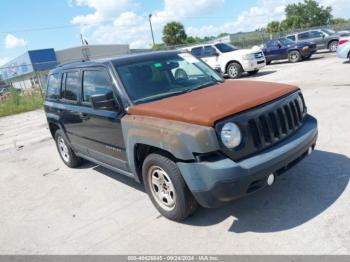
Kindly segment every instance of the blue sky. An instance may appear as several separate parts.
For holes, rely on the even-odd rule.
[[[59,49],[80,45],[80,33],[82,32],[90,44],[119,43],[127,43],[134,47],[149,47],[151,43],[148,21],[148,14],[153,13],[152,19],[157,43],[161,41],[161,30],[165,23],[171,21],[179,21],[184,24],[188,35],[199,36],[216,35],[222,32],[233,32],[253,30],[266,25],[271,20],[279,20],[284,18],[284,9],[285,5],[299,0],[195,0],[104,0],[59,0],[51,1],[37,0],[25,1],[1,0],[0,37],[0,65],[24,52],[28,49],[52,48]],[[319,0],[320,4],[333,6],[335,16],[350,17],[350,6],[347,0]]]

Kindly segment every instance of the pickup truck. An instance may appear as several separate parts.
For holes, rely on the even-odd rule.
[[[296,43],[291,40],[287,38],[279,38],[277,39],[273,39],[266,42],[262,50],[263,50],[266,59],[266,63],[269,64],[275,60],[279,60],[288,59],[290,63],[300,62],[298,61],[309,59],[317,51],[316,44],[307,42]]]
[[[318,132],[316,119],[308,114],[303,95],[298,87],[290,85],[265,82],[224,80],[219,74],[203,62],[190,54],[177,51],[138,54],[100,60],[73,63],[60,66],[54,69],[49,73],[44,107],[50,132],[56,143],[58,152],[64,164],[72,168],[81,165],[83,158],[132,178],[136,181],[143,184],[152,202],[162,215],[172,220],[180,221],[193,214],[199,204],[204,207],[217,207],[232,200],[242,197],[274,184],[275,180],[282,174],[312,152],[315,147]]]

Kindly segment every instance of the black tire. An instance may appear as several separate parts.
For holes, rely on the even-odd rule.
[[[198,205],[192,194],[189,190],[175,162],[162,154],[152,153],[146,157],[143,163],[142,172],[145,189],[155,207],[165,217],[174,221],[181,221],[194,213]],[[160,191],[168,189],[163,187],[168,185],[170,185],[170,191],[173,190],[173,198],[165,202],[166,196],[170,198],[171,194],[164,194]],[[161,177],[165,178],[162,187],[153,181],[159,181]],[[166,177],[162,175],[164,170]],[[171,205],[173,201],[175,204]],[[158,175],[157,172],[161,172]],[[154,176],[155,180],[152,180]]]
[[[72,149],[71,149],[64,136],[62,131],[58,129],[55,133],[55,140],[57,149],[60,156],[62,160],[68,167],[73,168],[77,167],[81,164],[82,160],[81,158],[76,156]],[[66,146],[66,148],[62,147]]]
[[[288,53],[288,58],[289,62],[294,63],[299,62],[301,59],[301,55],[299,51],[297,50],[293,50]]]
[[[336,40],[334,40],[330,42],[328,46],[329,51],[332,52],[336,52],[338,45],[338,41]]]
[[[266,61],[266,65],[270,65],[272,61]]]
[[[248,71],[248,74],[251,76],[256,75],[259,71],[260,70],[255,70],[253,71]]]
[[[231,62],[227,67],[227,72],[228,76],[232,79],[235,79],[240,78],[243,72],[243,68],[242,67],[239,63],[235,62]]]

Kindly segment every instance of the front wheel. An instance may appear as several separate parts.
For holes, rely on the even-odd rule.
[[[232,79],[236,79],[240,77],[243,72],[243,68],[242,67],[239,63],[235,62],[233,62],[229,64],[227,68],[227,72],[228,76]]]
[[[180,172],[175,162],[174,162],[167,157],[160,154],[151,154],[144,160],[142,171],[143,179],[146,191],[154,205],[163,216],[171,220],[177,221],[181,221],[193,214],[197,207],[197,203],[184,181]]]
[[[58,151],[60,156],[63,161],[68,167],[73,168],[79,166],[81,163],[81,158],[76,156],[72,149],[71,149],[69,145],[64,137],[63,133],[61,130],[57,130],[55,134],[55,140]]]
[[[301,59],[301,55],[299,51],[295,50],[290,52],[289,52],[288,56],[288,60],[292,63],[295,63],[300,61]]]
[[[331,43],[330,41],[329,47],[329,51],[332,52],[336,52],[338,45],[338,41],[332,41]]]

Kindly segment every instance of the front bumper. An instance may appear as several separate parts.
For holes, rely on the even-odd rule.
[[[216,207],[226,202],[242,197],[266,186],[266,181],[269,174],[274,173],[276,177],[291,167],[307,155],[309,148],[314,148],[317,138],[317,120],[308,114],[302,127],[292,135],[285,140],[266,150],[256,155],[235,163],[232,159],[226,158],[211,162],[208,161],[189,163],[178,162],[177,164],[190,190],[200,205],[207,207]]]
[[[266,66],[266,61],[263,57],[263,59],[255,60],[257,59],[249,60],[243,60],[241,63],[244,71],[248,72],[251,71],[259,70],[264,67]]]

